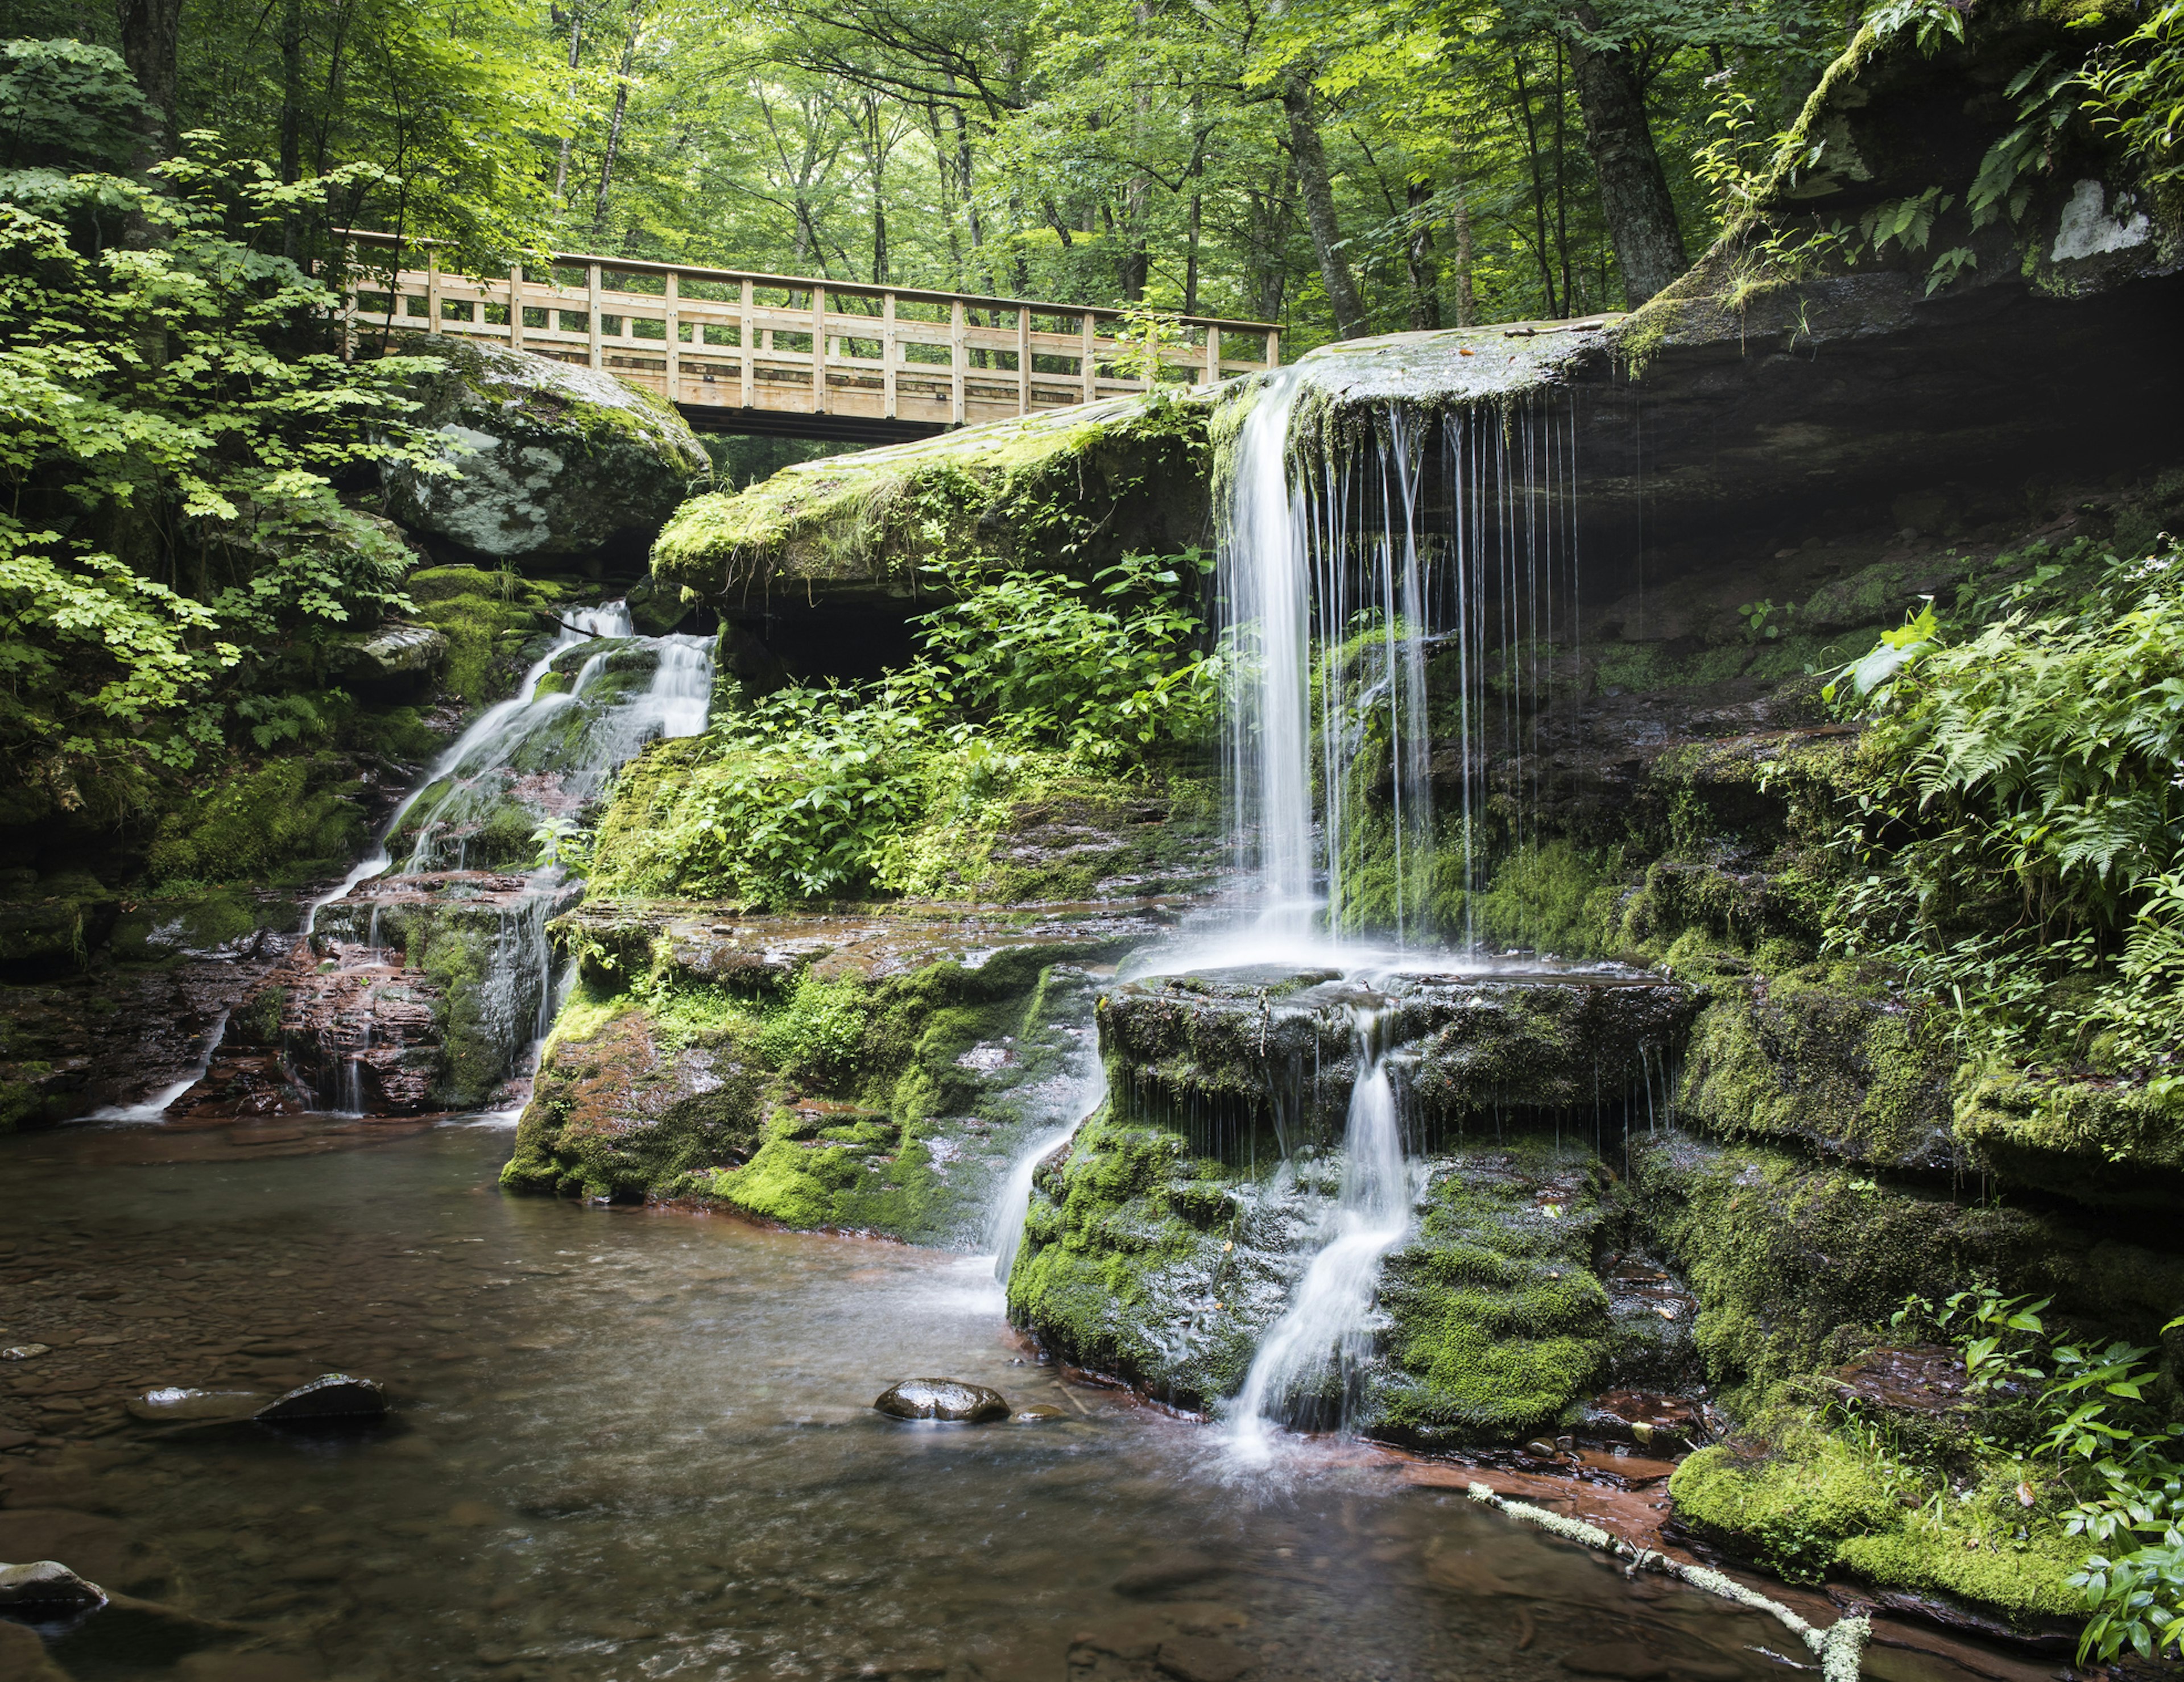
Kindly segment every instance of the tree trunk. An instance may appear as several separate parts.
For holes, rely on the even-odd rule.
[[[281,45],[283,77],[283,89],[279,139],[281,181],[290,186],[300,179],[303,117],[303,0],[284,0]],[[298,257],[300,237],[298,219],[292,210],[283,215],[283,254],[292,262]]]
[[[1477,310],[1474,280],[1472,226],[1467,198],[1459,192],[1451,216],[1456,246],[1455,308],[1457,326],[1462,328],[1475,326]]]
[[[1293,71],[1284,81],[1282,100],[1307,224],[1339,337],[1347,339],[1362,335],[1365,318],[1354,281],[1340,248],[1342,238],[1310,81]]]
[[[175,152],[179,131],[176,108],[180,0],[116,0],[118,25],[123,58],[142,95],[157,111],[145,125],[136,163],[139,172]]]
[[[1580,36],[1569,40],[1588,148],[1601,188],[1602,207],[1630,307],[1635,308],[1672,282],[1689,267],[1674,207],[1645,112],[1643,94],[1629,49],[1602,53]],[[1597,31],[1599,21],[1591,5],[1580,1],[1569,15],[1585,31]]]
[[[621,60],[594,210],[592,235],[595,242],[604,237],[610,188],[625,120],[634,50],[640,38],[641,15],[633,13]]]
[[[1414,331],[1438,329],[1441,325],[1439,265],[1429,225],[1422,220],[1414,225],[1407,256],[1407,276],[1412,291],[1411,326]],[[1433,190],[1429,182],[1414,178],[1407,183],[1407,204],[1414,215],[1433,198]]]
[[[565,204],[567,179],[573,136],[566,134],[560,140],[553,196],[556,207]],[[571,32],[567,66],[573,74],[579,67],[582,39],[582,17],[581,10],[572,8],[568,19]]]

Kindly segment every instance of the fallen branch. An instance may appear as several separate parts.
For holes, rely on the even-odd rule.
[[[1843,1617],[1825,1629],[1814,1626],[1788,1607],[1719,1571],[1700,1565],[1681,1563],[1651,1549],[1635,1547],[1596,1525],[1499,1495],[1484,1483],[1472,1482],[1466,1490],[1470,1498],[1526,1523],[1630,1562],[1625,1571],[1658,1570],[1691,1586],[1774,1617],[1819,1657],[1825,1682],[1858,1682],[1864,1650],[1871,1634],[1870,1618],[1860,1616]]]

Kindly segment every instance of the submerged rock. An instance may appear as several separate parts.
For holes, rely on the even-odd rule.
[[[257,1410],[251,1417],[261,1423],[295,1424],[337,1420],[354,1421],[383,1417],[389,1410],[384,1391],[376,1381],[332,1372],[287,1392]]]
[[[46,1560],[19,1564],[0,1563],[0,1611],[42,1621],[105,1605],[108,1597],[104,1590],[58,1562]]]
[[[444,370],[423,383],[421,420],[444,435],[455,476],[429,476],[398,463],[382,470],[389,510],[401,525],[498,560],[585,554],[620,537],[647,538],[710,474],[710,458],[672,405],[607,373],[504,347],[448,341],[434,344]]]
[[[988,1387],[955,1379],[921,1378],[905,1379],[888,1389],[872,1403],[875,1409],[895,1417],[975,1423],[1007,1419],[1011,1410],[1006,1398]]]
[[[269,1400],[265,1392],[242,1390],[209,1390],[173,1386],[157,1388],[128,1401],[127,1410],[134,1417],[153,1423],[203,1423],[240,1421],[249,1417]]]

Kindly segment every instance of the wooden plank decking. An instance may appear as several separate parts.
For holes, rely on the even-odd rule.
[[[957,426],[1052,409],[1149,388],[1150,376],[1123,373],[1118,310],[558,253],[546,278],[520,267],[487,281],[440,271],[426,245],[423,268],[388,271],[398,248],[393,236],[358,231],[343,331],[348,349],[387,329],[480,338],[608,370],[667,397],[699,429],[878,442],[925,436]],[[1195,382],[1279,366],[1280,329],[1272,323],[1181,317],[1185,344],[1163,346],[1162,362]]]

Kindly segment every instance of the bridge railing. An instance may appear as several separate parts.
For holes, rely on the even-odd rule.
[[[358,231],[343,318],[344,347],[352,353],[360,337],[388,330],[484,339],[616,373],[690,410],[742,409],[947,426],[1028,414],[1150,388],[1142,343],[1117,336],[1124,318],[1115,309],[559,253],[544,278],[520,265],[488,280],[440,270],[430,244]],[[1182,316],[1178,342],[1160,345],[1162,380],[1211,381],[1279,365],[1279,327],[1271,323]],[[391,267],[397,252],[421,254],[422,268]]]

